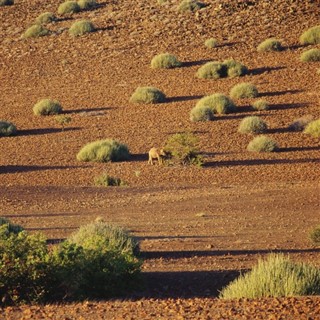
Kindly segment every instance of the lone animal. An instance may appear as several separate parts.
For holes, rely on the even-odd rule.
[[[154,164],[153,161],[155,159],[157,159],[159,164],[163,164],[163,159],[166,155],[165,151],[162,149],[158,149],[154,147],[150,149],[149,154],[149,158],[148,163],[152,165]]]

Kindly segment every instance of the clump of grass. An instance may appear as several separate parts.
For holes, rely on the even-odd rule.
[[[33,110],[34,114],[43,116],[44,115],[51,115],[58,114],[62,112],[62,108],[60,103],[58,101],[49,99],[42,99],[34,105]]]
[[[267,136],[262,135],[256,137],[251,141],[249,143],[247,147],[247,150],[251,152],[273,152],[278,150],[278,146],[277,143]]]
[[[311,241],[316,245],[320,245],[320,225],[317,226],[311,230],[310,234],[309,235]]]
[[[196,11],[200,9],[205,7],[206,6],[204,3],[196,1],[197,0],[183,0],[179,5],[178,7],[178,11],[185,12],[189,11],[190,12]]]
[[[12,123],[11,122],[5,121],[0,120],[0,137],[3,136],[11,136],[16,134],[17,130],[16,126]]]
[[[89,10],[94,8],[97,7],[97,3],[96,0],[80,0],[77,2],[81,10]]]
[[[239,62],[232,59],[228,59],[230,60],[225,60],[223,63],[227,71],[227,76],[230,77],[237,77],[242,76],[248,73],[248,70],[246,66]]]
[[[300,43],[305,45],[310,44],[319,44],[320,42],[320,25],[310,28],[303,33],[300,37]]]
[[[220,93],[217,93],[212,95],[204,97],[197,102],[196,107],[196,108],[205,106],[209,107],[212,111],[213,113],[218,114],[226,114],[234,112],[236,109],[236,107],[232,100],[226,96]]]
[[[41,14],[35,19],[35,23],[39,25],[51,23],[56,21],[57,19],[57,17],[51,12],[46,12]]]
[[[238,130],[239,133],[246,134],[255,134],[264,133],[267,129],[267,125],[260,117],[254,116],[248,116],[250,117],[245,117],[240,123]]]
[[[204,41],[206,42],[204,43],[207,48],[212,49],[210,48],[215,48],[218,44],[218,43],[217,39],[213,38],[210,38]]]
[[[260,52],[276,51],[280,51],[284,49],[283,48],[280,40],[279,40],[275,38],[270,38],[265,40],[257,46],[257,51]]]
[[[103,174],[94,178],[94,184],[97,186],[105,186],[103,187],[112,186],[125,186],[126,184],[124,181],[119,178],[113,177],[103,173]]]
[[[303,132],[307,134],[309,134],[315,138],[320,137],[320,119],[316,119],[318,120],[310,121],[312,122],[308,123]]]
[[[12,0],[0,0],[0,6],[4,6],[13,5],[14,3],[14,1]]]
[[[252,107],[253,109],[258,111],[267,110],[269,109],[269,105],[267,101],[262,99],[261,99],[259,100],[258,100],[252,103]]]
[[[196,75],[198,78],[209,79],[218,79],[226,76],[227,75],[227,71],[225,66],[220,62],[216,61],[211,61],[213,62],[208,62],[199,68],[196,74]]]
[[[199,166],[203,165],[203,160],[199,153],[197,146],[198,140],[196,136],[191,133],[186,132],[182,133],[178,133],[173,135],[169,137],[166,143],[164,148],[165,152],[169,154],[175,161],[183,165],[188,165],[193,164]]]
[[[259,259],[257,265],[253,267],[251,271],[241,276],[232,282],[220,292],[220,298],[225,299],[253,298],[276,297],[302,296],[307,295],[316,295],[320,294],[320,270],[313,266],[302,263],[294,263],[287,257],[282,254],[270,254],[266,260]]]
[[[43,25],[35,24],[30,27],[23,33],[22,38],[35,38],[44,36],[49,34],[49,30],[42,26]]]
[[[315,48],[304,52],[301,54],[300,59],[303,62],[316,62],[320,61],[320,49]]]
[[[313,120],[313,116],[309,115],[308,115],[301,117],[293,121],[293,123],[289,125],[288,129],[294,131],[303,131],[308,124]]]
[[[193,122],[205,121],[209,121],[213,120],[214,116],[214,114],[212,110],[209,106],[205,105],[201,105],[193,108],[190,113],[190,120]]]
[[[80,7],[76,1],[67,1],[59,5],[58,10],[58,14],[63,15],[69,14],[73,14],[78,12],[81,10]]]
[[[164,68],[166,69],[179,67],[183,64],[177,59],[177,57],[171,54],[167,53],[161,53],[163,54],[159,54],[154,57],[153,58],[151,62],[151,68],[157,69],[158,68]]]
[[[166,99],[166,97],[164,93],[158,89],[154,87],[138,87],[132,95],[130,99],[130,103],[153,104],[160,103],[164,102]]]
[[[254,98],[258,96],[258,91],[256,87],[253,84],[244,82],[236,85],[230,90],[230,94],[231,98],[235,99],[250,98]]]
[[[117,161],[121,161],[128,160],[130,156],[129,150],[127,146],[115,140],[111,139],[106,139],[104,140],[100,140],[92,142],[87,144],[81,149],[77,155],[77,160],[87,162],[102,162]]]
[[[87,33],[90,33],[96,30],[95,29],[94,25],[89,21],[87,20],[79,20],[81,21],[77,21],[72,24],[69,30],[69,34],[76,37],[77,36],[81,36]]]
[[[60,124],[62,127],[62,131],[64,131],[65,125],[66,125],[71,122],[72,118],[69,116],[61,115],[59,115],[55,117],[56,122]]]

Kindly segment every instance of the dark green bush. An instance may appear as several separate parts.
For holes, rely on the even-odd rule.
[[[3,136],[10,136],[16,134],[17,130],[15,125],[10,122],[0,120],[0,137]]]
[[[77,160],[86,162],[90,161],[97,162],[120,161],[128,160],[130,156],[129,150],[127,146],[115,140],[109,139],[101,140],[89,143],[83,147],[77,155]]]

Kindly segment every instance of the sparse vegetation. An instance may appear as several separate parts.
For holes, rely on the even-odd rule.
[[[69,34],[75,37],[77,36],[81,36],[88,33],[95,31],[95,27],[94,26],[90,21],[86,20],[81,20],[73,23],[69,30]]]
[[[3,6],[13,5],[14,3],[14,1],[12,0],[0,0],[0,7]]]
[[[316,62],[320,61],[320,49],[315,48],[304,52],[301,54],[300,59],[303,62]]]
[[[164,150],[170,154],[175,161],[181,164],[185,165],[194,164],[200,166],[203,164],[203,160],[198,151],[197,147],[198,139],[194,134],[185,132],[186,133],[178,133],[173,135],[169,137],[164,148]]]
[[[110,176],[107,174],[103,173],[102,175],[95,177],[94,182],[95,185],[98,186],[105,186],[103,187],[112,186],[124,186],[127,184],[119,178],[117,178]]]
[[[318,26],[317,26],[310,28],[306,31],[300,36],[300,43],[304,45],[311,44],[319,44],[320,42],[320,25]]]
[[[109,139],[100,140],[89,143],[83,147],[77,155],[77,160],[79,161],[90,162],[88,161],[97,162],[121,161],[129,160],[130,155],[129,150],[127,146],[115,140]]]
[[[309,115],[308,115],[301,117],[293,121],[293,123],[289,125],[288,129],[294,131],[303,131],[308,124],[313,120],[313,116]]]
[[[210,38],[205,41],[205,46],[210,49],[213,48],[215,48],[218,44],[218,43],[217,39],[213,38]]]
[[[77,2],[81,10],[89,10],[94,8],[97,7],[97,3],[96,0],[80,0]]]
[[[35,19],[35,23],[39,25],[43,24],[47,24],[53,22],[55,22],[57,19],[55,15],[51,12],[46,12],[41,14]]]
[[[214,114],[212,110],[209,106],[205,105],[201,105],[193,108],[190,113],[190,119],[192,122],[205,121],[210,121],[214,119]]]
[[[50,31],[41,25],[37,24],[30,26],[24,33],[23,32],[22,38],[35,38],[44,36],[49,34],[50,32]]]
[[[263,42],[258,45],[257,50],[259,52],[278,51],[281,51],[283,48],[280,40],[279,40],[275,38],[270,38],[263,41]]]
[[[63,15],[69,14],[73,14],[78,12],[81,10],[80,7],[76,1],[67,1],[59,5],[58,10],[58,14]]]
[[[59,115],[55,117],[56,122],[59,123],[62,127],[62,131],[64,131],[65,125],[71,122],[72,118],[69,116],[61,115]]]
[[[227,71],[227,76],[232,78],[233,77],[239,77],[244,75],[248,73],[248,68],[239,62],[232,59],[228,59],[230,60],[225,60],[223,63]]]
[[[178,10],[182,12],[185,12],[190,11],[188,12],[196,11],[200,9],[205,7],[206,6],[204,3],[196,1],[197,0],[184,0],[179,4],[178,9]]]
[[[256,134],[263,133],[265,132],[267,128],[267,124],[259,117],[255,116],[248,116],[250,117],[245,117],[240,123],[238,130],[239,133],[246,134]]]
[[[316,138],[320,137],[320,119],[319,119],[312,121],[307,124],[303,132],[312,136]]]
[[[251,271],[241,276],[232,282],[220,292],[220,298],[225,299],[254,298],[277,297],[303,296],[306,295],[320,295],[320,270],[313,266],[303,263],[294,263],[287,257],[282,254],[270,254],[266,260],[259,259],[257,265],[253,267]]]
[[[166,98],[165,94],[158,89],[154,87],[138,87],[132,95],[130,99],[130,103],[131,103],[154,104],[164,102]]]
[[[7,121],[0,120],[0,137],[3,136],[8,136],[15,135],[17,131],[17,130],[16,126],[12,123]]]
[[[43,99],[34,105],[33,110],[34,114],[43,116],[44,115],[53,115],[58,114],[62,112],[62,108],[59,102],[55,100],[47,99]]]
[[[197,105],[196,103],[196,108],[206,106],[210,108],[215,114],[227,114],[236,111],[236,107],[232,100],[226,96],[220,93],[217,93],[212,95],[204,97],[198,101]]]
[[[261,99],[259,100],[258,100],[252,103],[252,108],[257,111],[259,111],[268,110],[269,109],[269,105],[267,101],[262,99]]]
[[[256,137],[251,141],[250,142],[247,147],[247,150],[251,152],[273,152],[278,150],[278,146],[277,143],[267,136],[262,135]]]
[[[163,54],[159,54],[154,57],[151,62],[151,67],[155,69],[162,68],[166,69],[179,67],[183,64],[173,55],[168,53],[161,53]]]
[[[230,90],[230,94],[231,98],[235,99],[250,98],[254,98],[258,96],[258,91],[256,87],[253,84],[244,82],[245,83],[240,83],[236,85]]]
[[[315,245],[320,245],[320,225],[317,226],[311,230],[310,235],[309,233],[310,239]]]

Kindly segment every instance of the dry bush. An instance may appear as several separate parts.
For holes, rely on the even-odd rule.
[[[226,114],[231,113],[236,111],[236,107],[232,100],[226,96],[220,93],[217,93],[212,95],[204,97],[197,102],[196,107],[201,107],[205,106],[209,107],[212,111],[213,113],[218,114]]]
[[[263,42],[258,45],[257,50],[259,52],[278,51],[281,51],[283,48],[280,40],[279,40],[275,38],[270,38],[263,41]]]
[[[183,64],[177,59],[177,57],[171,54],[167,53],[161,53],[163,54],[159,54],[154,57],[153,58],[151,62],[151,68],[157,69],[158,68],[162,68],[166,69],[179,67]]]
[[[57,21],[57,19],[55,15],[51,12],[46,12],[41,14],[35,19],[35,23],[38,24],[38,25],[51,23]]]
[[[303,33],[300,37],[300,43],[305,45],[310,44],[319,44],[320,42],[320,25],[310,28]]]
[[[320,119],[316,119],[318,120],[310,121],[312,122],[308,123],[303,132],[312,136],[316,138],[320,137]]]
[[[97,7],[97,3],[96,0],[80,0],[77,2],[81,10],[89,10],[94,8]]]
[[[260,111],[264,110],[268,110],[269,108],[268,102],[265,100],[261,99],[259,100],[258,100],[252,103],[252,108],[255,110]]]
[[[210,121],[214,119],[214,114],[212,110],[209,106],[205,105],[201,105],[193,108],[190,113],[190,120],[193,122],[206,121]]]
[[[267,125],[260,117],[254,116],[248,116],[250,117],[245,117],[240,123],[238,130],[239,133],[246,134],[255,134],[264,133],[267,129]]]
[[[250,142],[247,147],[247,150],[251,152],[273,152],[278,150],[278,146],[275,141],[274,141],[270,138],[266,136],[261,135],[256,137],[251,141]]]
[[[69,30],[69,34],[76,37],[77,36],[81,36],[87,33],[89,33],[95,31],[95,27],[94,26],[90,21],[86,20],[81,20],[73,23]]]
[[[165,101],[166,97],[165,94],[158,89],[154,87],[138,87],[132,95],[129,101],[131,103],[152,104],[160,103]]]
[[[229,59],[224,61],[223,64],[225,67],[227,71],[227,76],[230,77],[237,77],[242,76],[248,73],[248,70],[246,66],[239,62],[233,59]]]
[[[320,49],[315,48],[304,52],[301,54],[300,59],[303,62],[316,62],[320,61]]]
[[[0,137],[3,136],[8,136],[15,135],[17,131],[16,127],[13,123],[6,121],[4,121],[0,120]]]
[[[225,66],[220,62],[216,61],[212,61],[214,62],[208,62],[199,68],[196,74],[196,75],[198,78],[209,79],[218,79],[226,76],[227,75],[227,71]]]
[[[22,36],[22,38],[35,38],[44,36],[49,34],[49,30],[45,28],[41,25],[35,24],[37,25],[33,25],[26,30]]]
[[[55,100],[47,99],[42,99],[34,105],[33,110],[34,114],[37,115],[51,115],[58,114],[62,112],[62,108],[59,102]]]
[[[73,14],[78,12],[81,10],[77,2],[75,1],[67,1],[59,5],[58,10],[58,14],[62,15],[69,14]]]
[[[236,85],[230,90],[230,94],[231,98],[235,99],[250,98],[254,98],[258,96],[258,91],[256,87],[253,84],[244,82],[245,83],[240,83]]]

